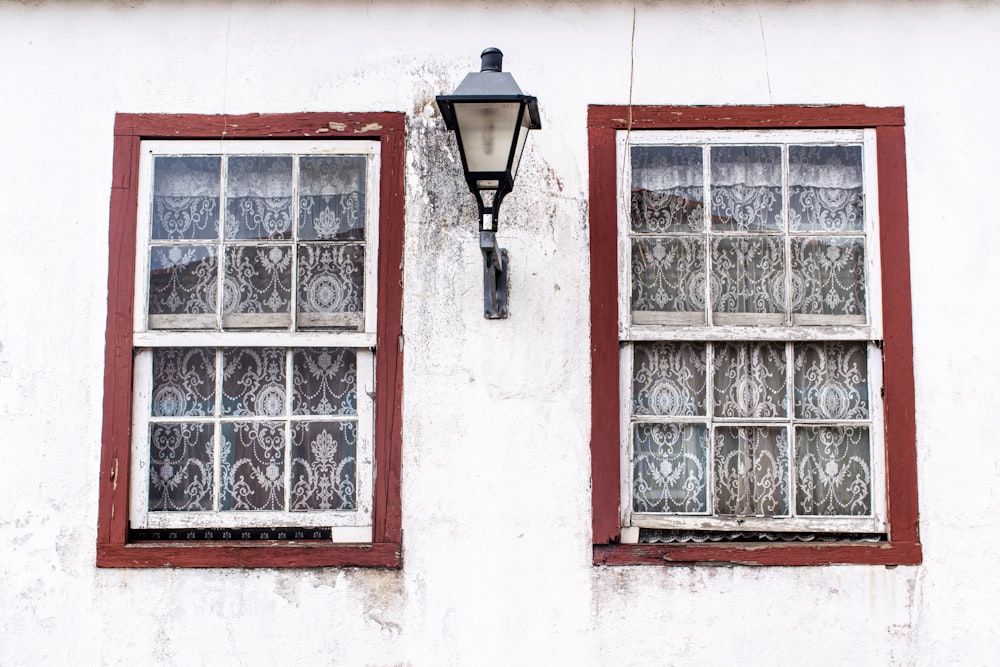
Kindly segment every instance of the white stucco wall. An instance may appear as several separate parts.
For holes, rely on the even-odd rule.
[[[994,416],[1000,401],[1000,362],[992,347],[1000,317],[994,285],[999,282],[1000,218],[995,203],[1000,92],[1000,4],[984,2],[667,2],[637,5],[632,86],[631,2],[450,2],[0,4],[0,462],[0,665],[91,664],[595,665],[998,664],[1000,633],[997,628],[1000,452]],[[925,563],[918,567],[748,568],[744,567],[594,568],[590,549],[588,267],[586,105],[629,101],[640,104],[852,103],[906,106],[921,521]],[[247,113],[302,111],[399,110],[408,114],[404,319],[406,341],[403,464],[404,569],[400,570],[98,570],[94,567],[100,439],[112,126],[115,112]],[[504,205],[499,236],[512,257],[511,318],[485,321],[473,205],[432,97],[452,90],[491,44],[505,50],[505,68],[540,101],[544,130],[532,134],[516,189]]]

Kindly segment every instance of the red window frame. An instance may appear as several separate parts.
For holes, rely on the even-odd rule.
[[[728,563],[752,565],[817,565],[841,563],[897,565],[921,563],[922,553],[919,540],[906,175],[903,109],[856,106],[592,106],[588,110],[590,197],[592,414],[592,500],[593,562],[597,565]],[[755,128],[872,128],[876,130],[884,341],[883,355],[888,540],[883,542],[794,543],[620,544],[619,340],[618,336],[617,181],[616,132],[621,130],[748,129]]]
[[[114,136],[113,173],[110,211],[108,297],[97,563],[98,567],[282,567],[371,566],[398,568],[402,566],[401,493],[401,414],[402,368],[401,323],[405,116],[401,113],[311,113],[227,116],[215,115],[116,114]],[[381,142],[376,352],[375,449],[376,467],[373,506],[373,541],[369,544],[299,544],[263,541],[242,543],[202,542],[128,542],[128,511],[133,363],[133,324],[135,256],[138,195],[139,146],[142,139],[288,139],[306,137],[335,140],[364,138]]]

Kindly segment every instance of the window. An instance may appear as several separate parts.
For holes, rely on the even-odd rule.
[[[832,562],[911,563],[920,559],[916,520],[912,369],[902,110],[857,107],[590,108],[593,383],[593,494],[595,563],[727,561],[755,564],[816,564]]]
[[[98,560],[101,566],[243,566],[400,565],[399,477],[401,356],[402,116],[317,114],[236,117],[124,115],[117,116],[112,207],[105,415]]]

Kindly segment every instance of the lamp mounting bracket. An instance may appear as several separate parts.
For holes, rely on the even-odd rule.
[[[506,319],[508,315],[507,302],[508,274],[508,255],[506,250],[497,247],[495,231],[488,231],[480,230],[480,247],[483,255],[484,265],[484,314],[487,319]]]

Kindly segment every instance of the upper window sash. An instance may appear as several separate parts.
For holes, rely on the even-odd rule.
[[[135,346],[188,345],[250,346],[257,345],[335,345],[355,347],[374,347],[377,316],[377,273],[381,142],[368,140],[256,140],[143,140],[140,144],[135,286],[135,307],[133,313],[134,342]],[[299,176],[301,158],[348,156],[365,157],[365,222],[363,239],[354,239],[364,247],[363,286],[363,319],[358,329],[329,328],[305,329],[296,324],[296,279],[292,279],[289,310],[290,324],[279,328],[220,328],[221,305],[217,303],[214,326],[189,329],[151,328],[149,322],[150,247],[155,246],[170,246],[172,241],[152,238],[153,168],[156,157],[215,156],[222,158],[219,180],[219,234],[203,243],[218,247],[234,241],[223,237],[224,218],[227,194],[226,158],[232,156],[280,156],[293,156],[291,237],[276,242],[292,247],[294,258],[298,244]],[[275,242],[263,238],[237,241],[249,245],[264,245]],[[216,269],[220,276],[217,300],[222,301],[224,267]],[[176,245],[200,245],[196,240]],[[292,276],[298,270],[293,261]]]
[[[713,340],[738,339],[802,340],[809,339],[876,340],[882,339],[880,255],[878,227],[878,210],[875,130],[796,130],[620,130],[616,132],[618,245],[618,327],[620,340],[691,339]],[[862,150],[862,172],[864,199],[864,230],[840,235],[864,238],[865,312],[863,318],[813,317],[794,316],[786,299],[783,316],[758,317],[750,316],[713,318],[708,275],[710,244],[713,240],[744,236],[760,239],[781,239],[786,246],[795,238],[839,236],[836,232],[789,231],[788,146],[828,145],[833,144],[861,145]],[[688,146],[702,149],[707,158],[712,146],[753,145],[781,147],[782,216],[780,229],[749,231],[718,230],[707,224],[700,230],[671,231],[666,235],[675,238],[703,239],[705,280],[704,309],[695,316],[650,317],[635,323],[632,317],[632,245],[635,238],[657,238],[658,234],[633,232],[631,225],[632,169],[632,148],[655,146]],[[710,187],[711,179],[709,159],[704,159],[701,189]],[[792,269],[786,265],[786,275]]]

